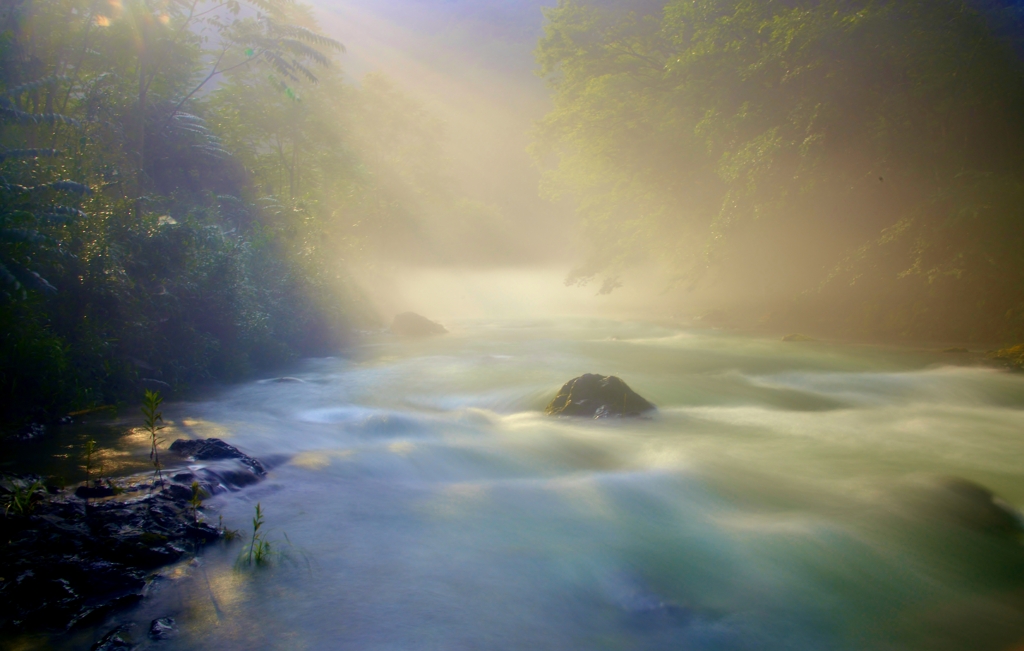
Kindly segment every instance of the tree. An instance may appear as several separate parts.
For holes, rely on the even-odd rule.
[[[685,285],[714,282],[724,292],[791,310],[794,297],[821,307],[827,301],[838,328],[856,314],[859,331],[934,337],[999,337],[1022,326],[1006,313],[1024,304],[1016,222],[1022,170],[1024,86],[1020,61],[1009,44],[993,31],[991,17],[959,1],[863,2],[856,0],[749,0],[664,2],[660,11],[614,11],[595,4],[563,0],[552,10],[536,56],[552,87],[556,107],[538,127],[535,151],[541,161],[557,160],[546,179],[550,190],[576,196],[593,254],[570,280],[586,280],[602,272],[611,276],[639,259],[659,258]],[[994,8],[1005,21],[1015,17],[1007,8]]]

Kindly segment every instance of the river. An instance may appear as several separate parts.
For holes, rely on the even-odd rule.
[[[167,569],[135,616],[140,622],[170,614],[181,632],[162,649],[542,650],[1001,650],[1024,649],[1024,549],[1019,538],[992,533],[958,477],[981,484],[1018,509],[1024,504],[1024,376],[958,363],[958,356],[933,351],[776,340],[644,324],[580,319],[456,323],[449,335],[417,341],[372,334],[347,357],[307,360],[287,372],[302,382],[253,382],[224,389],[206,400],[166,405],[167,436],[217,436],[275,465],[263,484],[208,500],[209,516],[245,533],[259,501],[273,547],[284,554],[266,569],[235,570],[242,543],[208,549],[196,564]],[[617,375],[659,408],[651,419],[572,420],[547,418],[541,411],[563,382],[585,372]]]

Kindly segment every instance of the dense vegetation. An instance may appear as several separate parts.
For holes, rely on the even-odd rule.
[[[1013,3],[951,0],[691,0],[616,2],[562,0],[550,10],[536,57],[553,90],[555,107],[537,128],[536,156],[548,166],[547,190],[576,198],[592,247],[592,257],[569,280],[580,282],[604,275],[604,292],[615,288],[619,273],[640,261],[658,260],[672,273],[681,296],[687,288],[737,299],[749,307],[740,317],[764,323],[860,336],[996,341],[1024,339],[1024,71],[1014,37],[1020,34],[1020,12]]]
[[[344,270],[349,257],[384,240],[413,212],[423,191],[418,172],[439,169],[441,128],[381,76],[369,77],[360,88],[344,83],[336,60],[343,46],[319,33],[308,9],[287,0],[13,0],[0,7],[0,424],[55,416],[140,395],[143,386],[176,389],[213,378],[229,380],[297,356],[336,349],[364,309]]]

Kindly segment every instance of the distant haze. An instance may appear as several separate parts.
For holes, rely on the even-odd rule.
[[[572,231],[571,208],[542,201],[538,195],[539,174],[526,150],[532,125],[551,108],[544,82],[536,74],[532,52],[544,25],[541,8],[550,1],[391,0],[314,0],[323,29],[346,44],[347,52],[342,58],[345,71],[356,83],[368,72],[382,72],[447,124],[451,171],[460,191],[470,198],[497,207],[511,227],[504,258],[489,261],[499,265],[560,262],[570,257]],[[463,251],[446,251],[444,263],[480,265],[472,254],[473,243],[468,241]]]

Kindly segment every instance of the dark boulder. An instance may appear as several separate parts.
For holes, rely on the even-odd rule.
[[[959,477],[943,477],[931,481],[926,494],[923,512],[936,519],[978,531],[994,534],[1016,535],[1024,531],[1021,515],[1010,505],[983,486]]]
[[[604,376],[597,374],[584,374],[565,383],[545,410],[545,414],[559,416],[575,416],[597,418],[616,416],[638,416],[655,409],[655,406],[629,388],[621,379],[615,376]]]
[[[419,337],[439,335],[447,333],[449,331],[442,325],[413,312],[407,312],[396,315],[390,329],[393,334],[409,337]]]
[[[190,489],[186,488],[193,481],[197,481],[203,491],[210,495],[237,490],[255,484],[266,476],[266,468],[263,463],[219,439],[211,438],[194,440],[178,439],[170,446],[170,450],[189,460],[206,462],[200,467],[193,467],[187,472],[176,473],[173,477],[174,481],[179,482],[183,490],[189,491],[188,499],[191,495]]]
[[[259,460],[249,456],[232,446],[217,438],[195,440],[179,439],[173,442],[169,449],[182,457],[196,461],[237,460],[257,475],[262,476],[266,474],[266,470]]]

